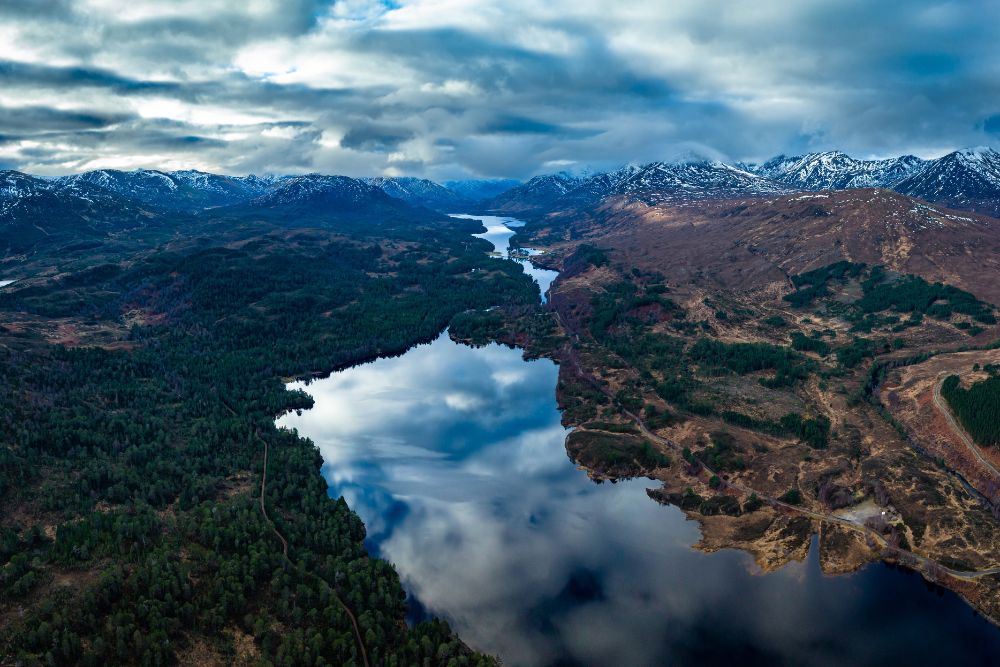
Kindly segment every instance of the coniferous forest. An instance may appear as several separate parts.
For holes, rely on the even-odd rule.
[[[365,527],[344,501],[328,498],[317,449],[309,442],[273,426],[276,414],[310,406],[309,396],[284,390],[284,381],[293,376],[327,372],[382,355],[395,354],[435,336],[464,309],[537,302],[537,288],[516,263],[489,261],[486,243],[469,237],[477,223],[439,222],[415,230],[377,225],[297,230],[256,223],[218,235],[159,244],[128,255],[73,255],[52,278],[5,291],[0,309],[27,319],[55,318],[79,330],[112,329],[114,342],[54,344],[30,327],[5,326],[0,332],[0,617],[0,652],[22,664],[187,664],[206,654],[222,661],[282,665],[472,665],[492,662],[466,648],[442,621],[404,624],[405,595],[392,565],[365,554]],[[261,493],[265,448],[268,454],[262,513]]]
[[[962,388],[960,376],[952,375],[945,379],[941,387],[941,393],[963,426],[975,441],[981,445],[1000,446],[1000,376],[994,375],[967,388]]]

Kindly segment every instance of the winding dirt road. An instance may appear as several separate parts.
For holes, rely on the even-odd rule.
[[[265,499],[269,442],[256,431],[255,436],[264,446],[263,474],[262,472],[260,505],[263,516],[283,545],[283,558],[287,566],[295,567],[303,575],[315,579],[339,604],[346,613],[352,625],[353,632],[365,667],[370,667],[365,647],[357,620],[352,611],[328,582],[314,572],[308,571],[291,561],[288,556],[288,543],[284,536],[278,531],[277,527],[267,514]]]

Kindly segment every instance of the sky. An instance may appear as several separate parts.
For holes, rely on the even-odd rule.
[[[0,167],[49,176],[104,168],[198,169],[229,174],[323,172],[355,176],[412,175],[436,179],[525,177],[559,170],[584,171],[695,155],[726,160],[760,161],[777,154],[839,149],[860,158],[910,153],[931,158],[959,148],[1000,144],[1000,3],[995,0],[943,2],[915,0],[628,0],[337,0],[3,0],[0,4]]]

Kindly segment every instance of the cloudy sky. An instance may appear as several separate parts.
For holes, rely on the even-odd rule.
[[[97,168],[194,168],[227,173],[290,173],[310,171],[356,175],[417,175],[440,179],[467,177],[520,177],[563,169],[602,168],[693,154],[756,161],[776,154],[838,148],[862,158],[911,152],[929,158],[960,147],[1000,144],[1000,4],[994,0],[942,2],[914,0],[732,0],[395,0],[3,0],[0,4],[0,167],[53,175]]]

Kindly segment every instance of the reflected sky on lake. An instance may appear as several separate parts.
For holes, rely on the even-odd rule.
[[[929,592],[918,576],[876,565],[850,577],[822,577],[814,557],[767,576],[756,575],[749,555],[731,551],[706,555],[689,548],[697,539],[696,526],[675,509],[657,505],[645,496],[646,481],[596,485],[568,460],[554,395],[558,369],[550,360],[523,361],[520,351],[495,345],[475,349],[453,343],[444,335],[401,356],[352,368],[306,385],[297,383],[317,400],[314,409],[281,417],[279,425],[296,428],[319,445],[332,496],[343,495],[368,525],[370,550],[394,563],[416,607],[448,619],[464,640],[475,648],[501,655],[507,665],[800,664],[832,665],[901,664],[998,664],[1000,634],[952,595]]]

